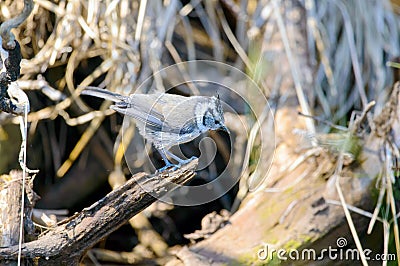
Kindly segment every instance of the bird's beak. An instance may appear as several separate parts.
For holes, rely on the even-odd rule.
[[[223,124],[220,128],[220,130],[224,131],[225,132],[229,135],[230,135],[230,132],[228,128],[224,125]]]

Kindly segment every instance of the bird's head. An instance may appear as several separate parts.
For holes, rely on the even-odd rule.
[[[228,129],[225,125],[223,109],[219,97],[207,97],[205,101],[199,102],[195,110],[196,114],[196,121],[199,128],[203,133],[209,130],[222,130],[229,133]]]

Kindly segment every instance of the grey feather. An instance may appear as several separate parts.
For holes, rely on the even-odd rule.
[[[121,95],[107,90],[94,87],[86,87],[80,94],[93,96],[97,97],[112,101],[114,102],[125,101],[129,97],[123,96]]]

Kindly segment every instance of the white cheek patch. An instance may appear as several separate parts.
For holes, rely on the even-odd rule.
[[[197,122],[197,126],[198,126],[200,132],[205,132],[209,130],[209,128],[205,126],[204,127],[203,120],[204,115],[202,116],[200,116],[196,117]]]
[[[196,105],[195,109],[196,121],[196,123],[198,127],[201,132],[205,132],[209,130],[209,128],[203,125],[203,119],[208,109],[212,109],[212,105],[211,102],[200,102]]]

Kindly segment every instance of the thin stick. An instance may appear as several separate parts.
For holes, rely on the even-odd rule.
[[[379,219],[378,215],[379,215],[380,208],[381,208],[384,196],[386,191],[386,187],[384,186],[384,182],[383,173],[381,173],[382,177],[381,178],[382,186],[380,189],[376,205],[368,227],[367,234],[371,234],[373,228],[375,223],[375,221]]]
[[[310,118],[320,123],[321,123],[325,124],[331,127],[339,130],[346,131],[349,129],[347,128],[342,126],[336,125],[333,123],[329,121],[321,119],[321,118],[314,116],[301,113],[303,112],[298,112],[298,114],[305,117]]]
[[[386,143],[386,173],[387,193],[387,197],[389,197],[389,202],[392,213],[392,216],[395,217],[396,215],[396,206],[394,198],[392,185],[391,180],[389,176],[390,170],[391,156],[389,144]],[[397,219],[393,219],[393,223],[394,237],[396,250],[397,254],[397,258],[400,258],[400,244],[399,231]]]
[[[335,184],[342,207],[344,211],[348,224],[357,248],[359,251],[361,259],[363,266],[368,265],[363,249],[353,222],[348,208],[347,207],[348,204],[346,202],[340,186],[340,175],[336,175],[336,184]],[[342,153],[340,157],[343,157]]]
[[[354,72],[356,84],[364,110],[368,104],[368,100],[364,88],[364,84],[361,73],[361,69],[359,61],[357,55],[354,37],[355,36],[353,30],[351,23],[350,15],[348,13],[344,4],[340,2],[336,1],[330,1],[333,3],[339,8],[343,17],[345,31],[350,51],[350,55]]]
[[[24,220],[23,222],[24,215],[24,211],[25,191],[26,171],[26,167],[23,167],[22,172],[23,170],[21,203],[20,209],[21,207],[20,218],[19,240],[18,249],[18,258],[17,265],[20,266],[21,264],[22,245],[23,235],[23,228]],[[23,147],[23,158],[24,166],[26,166],[26,157],[27,137],[27,126],[28,117],[27,119],[28,109],[28,104],[26,104],[25,107],[24,118],[20,117],[21,137],[22,137]]]
[[[347,204],[346,207],[351,211],[358,214],[362,215],[366,217],[371,218],[373,217],[373,215],[372,213],[359,208],[352,205]],[[328,204],[336,205],[338,206],[342,206],[341,202],[340,201],[327,199],[326,202]],[[376,220],[383,223],[384,221],[379,217],[377,217]]]
[[[288,36],[285,27],[282,17],[279,10],[280,10],[279,5],[277,0],[273,0],[274,8],[274,12],[279,30],[281,34],[282,42],[283,42],[290,67],[292,74],[293,80],[295,84],[295,88],[297,96],[302,112],[307,115],[311,115],[311,110],[306,98],[301,84],[298,66],[294,56],[290,47]],[[312,133],[315,133],[315,126],[312,120],[306,120],[307,130]],[[313,146],[317,145],[313,142]]]
[[[141,2],[140,0],[140,5],[139,9],[138,20],[136,29],[135,34],[135,41],[138,43],[140,39],[141,33],[142,31],[145,14],[147,4],[147,0],[142,0]]]
[[[329,85],[331,90],[331,94],[334,98],[338,95],[338,91],[333,71],[327,55],[328,52],[320,32],[318,29],[318,22],[316,18],[315,11],[315,5],[314,1],[306,0],[305,2],[305,6],[310,15],[307,18],[307,24],[310,29],[315,40],[316,47],[319,53],[325,74]]]
[[[255,70],[252,66],[250,60],[247,55],[246,52],[241,45],[230,28],[223,13],[223,12],[219,6],[217,9],[217,14],[220,20],[221,24],[222,27],[227,37],[238,54],[239,56],[246,65],[251,72],[252,76],[254,75]]]
[[[12,34],[11,29],[18,27],[30,14],[33,8],[33,4],[32,0],[24,0],[24,8],[23,10],[18,16],[11,19],[2,23],[0,27],[0,34],[3,41],[3,47],[9,50],[13,50],[15,47],[15,37],[13,33]]]
[[[357,233],[354,223],[350,214],[350,212],[347,206],[348,205],[343,194],[340,183],[340,174],[343,168],[343,150],[344,146],[343,145],[341,152],[340,152],[337,164],[334,174],[335,181],[335,185],[345,216],[357,248],[360,254],[361,259],[363,266],[368,265],[368,263],[365,255],[363,251],[364,251]],[[354,128],[354,124],[348,127],[350,128]]]

